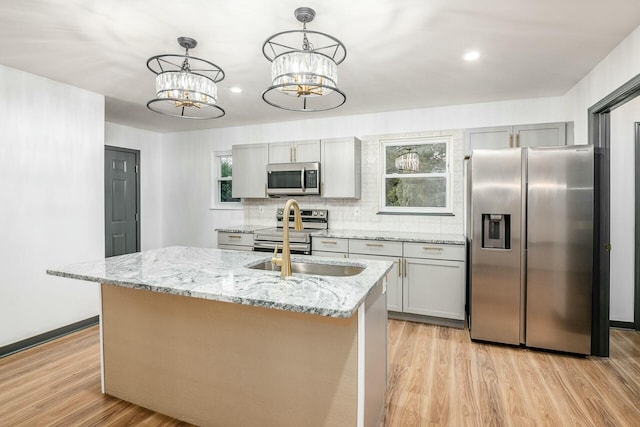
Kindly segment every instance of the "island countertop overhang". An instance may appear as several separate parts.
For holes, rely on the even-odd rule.
[[[247,267],[270,259],[270,254],[189,247],[167,247],[88,262],[79,263],[47,270],[46,274],[131,288],[203,299],[340,318],[351,317],[378,283],[391,269],[392,263],[387,261],[359,260],[341,260],[310,256],[292,256],[292,261],[315,263],[364,266],[364,270],[357,275],[344,277],[296,274],[285,279],[277,272],[254,270]]]

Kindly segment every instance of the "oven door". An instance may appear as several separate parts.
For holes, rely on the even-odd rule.
[[[255,252],[269,252],[273,253],[277,244],[279,253],[282,249],[282,243],[278,242],[256,241],[253,247]],[[290,254],[311,255],[311,249],[310,244],[302,243],[290,243]]]

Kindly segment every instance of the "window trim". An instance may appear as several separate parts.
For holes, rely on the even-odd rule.
[[[219,185],[219,181],[232,181],[232,177],[220,177],[221,170],[220,161],[220,157],[228,157],[232,156],[232,150],[227,150],[223,151],[215,151],[211,153],[211,168],[210,191],[210,210],[242,210],[242,201],[236,202],[220,202]]]
[[[431,215],[453,215],[452,198],[452,161],[451,157],[453,153],[452,145],[453,139],[453,135],[438,135],[436,136],[429,136],[390,138],[379,139],[379,158],[378,191],[378,214],[408,214]],[[385,182],[386,178],[410,178],[423,177],[445,177],[445,195],[446,201],[444,207],[398,207],[386,206],[386,187]],[[386,155],[385,150],[387,146],[436,144],[437,143],[445,143],[446,147],[446,172],[442,173],[404,174],[386,174]]]

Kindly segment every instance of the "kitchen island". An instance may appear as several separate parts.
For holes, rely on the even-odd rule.
[[[170,247],[52,269],[49,274],[101,283],[101,335],[103,392],[185,421],[200,425],[243,426],[314,426],[376,426],[383,415],[386,383],[386,308],[385,277],[392,263],[381,261],[339,261],[314,257],[292,257],[292,261],[365,267],[361,273],[345,277],[299,274],[284,279],[276,272],[250,269],[271,259],[266,254],[198,248]]]

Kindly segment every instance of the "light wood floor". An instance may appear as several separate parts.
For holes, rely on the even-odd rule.
[[[499,346],[470,343],[468,331],[394,320],[389,320],[388,396],[385,426],[419,426],[434,425],[459,426],[562,426],[566,425],[605,426],[640,426],[640,333],[611,330],[611,358],[580,358]],[[76,426],[109,425],[182,426],[186,424],[100,393],[99,336],[97,327],[93,327],[0,360],[0,426]]]

